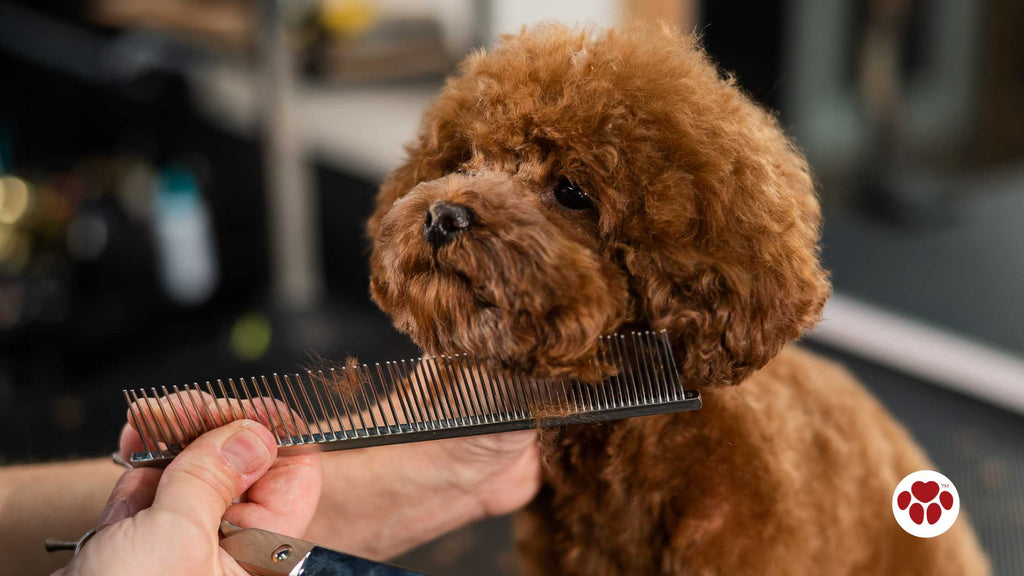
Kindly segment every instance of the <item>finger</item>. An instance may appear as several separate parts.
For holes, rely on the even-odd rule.
[[[217,383],[226,397],[218,398],[212,393],[190,388],[160,397],[140,398],[129,407],[128,421],[144,438],[145,450],[159,450],[169,443],[186,444],[204,432],[234,420],[249,419],[259,422],[271,429],[276,438],[298,434],[303,419],[283,402],[272,397],[268,384],[264,381],[264,391],[254,378],[248,382],[243,377],[237,386],[230,378],[226,387],[221,380]]]
[[[202,435],[177,456],[164,472],[158,486],[152,509],[177,513],[214,532],[229,505],[267,471],[276,456],[277,448],[272,434],[263,426],[251,420],[238,420]]]
[[[125,472],[117,482],[97,522],[97,531],[126,518],[131,517],[152,504],[159,480],[161,476],[161,471],[156,469],[133,469]]]
[[[175,392],[160,396],[153,390],[153,396],[138,397],[129,407],[127,415],[128,423],[139,432],[149,444],[146,449],[158,450],[162,447],[155,443],[169,443],[184,444],[210,429],[225,423],[229,420],[222,417],[219,422],[210,412],[209,405],[215,399],[211,394],[187,387],[183,392],[174,387]]]
[[[278,437],[283,437],[308,433],[304,418],[297,412],[289,408],[286,403],[271,396],[255,396],[250,399],[220,398],[211,403],[210,410],[217,414],[224,414],[229,419],[248,418],[259,422],[270,429]]]
[[[224,518],[237,525],[244,527],[255,527],[294,537],[301,537],[308,529],[316,510],[323,482],[323,474],[320,454],[306,454],[294,456],[278,458],[267,472],[247,491],[247,502],[233,504],[227,511]]]
[[[286,402],[275,398],[270,384],[266,378],[240,378],[237,385],[232,379],[228,379],[227,387],[218,379],[218,385],[224,397],[219,398],[211,397],[211,401],[208,405],[208,412],[221,419],[215,425],[221,425],[224,421],[245,418],[257,421],[270,428],[276,437],[299,434],[300,427],[304,422],[300,414],[289,408]],[[284,390],[278,387],[279,394],[284,397]]]
[[[119,441],[119,453],[122,459],[126,462],[130,462],[130,458],[133,453],[149,451],[149,449],[143,441],[139,433],[129,423],[123,426]]]

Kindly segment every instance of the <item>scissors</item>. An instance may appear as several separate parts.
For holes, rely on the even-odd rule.
[[[259,529],[239,527],[223,520],[220,529],[222,537],[219,545],[232,556],[242,568],[254,576],[426,576],[421,573],[410,571],[399,567],[354,556],[298,539]]]
[[[245,570],[253,576],[426,576],[425,574],[408,570],[388,564],[369,560],[317,545],[310,542],[255,528],[243,528],[223,520],[220,526],[220,545]],[[76,556],[84,544],[97,532],[94,528],[77,541],[64,542],[48,539],[46,543],[46,551],[73,550]]]

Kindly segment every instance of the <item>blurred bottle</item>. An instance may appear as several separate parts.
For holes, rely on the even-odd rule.
[[[210,212],[203,198],[194,173],[185,166],[173,165],[164,169],[157,180],[156,193],[153,204],[153,217],[160,286],[169,299],[183,305],[197,305],[208,299],[212,294],[218,282],[218,272]]]

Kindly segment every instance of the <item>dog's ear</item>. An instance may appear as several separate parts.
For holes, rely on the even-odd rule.
[[[654,329],[668,329],[674,343],[676,357],[686,380],[701,385],[719,385],[736,384],[767,363],[788,342],[797,338],[801,330],[811,327],[817,319],[829,291],[824,272],[815,267],[805,271],[805,277],[784,279],[771,273],[730,269],[715,264],[681,258],[668,253],[634,264],[632,272],[639,281],[635,285],[645,315]],[[664,274],[667,270],[687,271],[684,275]]]
[[[679,202],[680,195],[695,208],[689,223],[661,229],[659,241],[644,243],[657,249],[627,249],[622,259],[630,274],[637,308],[633,313],[644,318],[653,328],[668,330],[675,345],[676,358],[687,381],[702,385],[736,384],[773,358],[783,346],[815,323],[831,290],[827,274],[820,265],[818,243],[821,211],[804,159],[779,133],[777,162],[761,162],[758,169],[733,171],[731,177],[720,180],[706,179],[688,194],[663,194],[661,202]]]

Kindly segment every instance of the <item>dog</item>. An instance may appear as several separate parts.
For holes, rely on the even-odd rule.
[[[372,241],[370,295],[395,324],[427,352],[474,352],[512,371],[538,377],[571,376],[594,382],[600,334],[630,330],[667,330],[685,383],[702,391],[704,406],[699,412],[642,417],[608,424],[567,427],[541,437],[546,466],[544,487],[516,522],[519,547],[528,574],[861,575],[971,576],[989,574],[988,563],[965,516],[939,538],[920,539],[903,532],[891,515],[892,490],[907,473],[934,467],[904,429],[842,368],[790,344],[816,321],[832,288],[819,260],[820,208],[807,162],[771,114],[748,99],[730,76],[718,72],[693,36],[645,25],[602,32],[545,24],[503,38],[493,49],[470,54],[427,111],[403,164],[382,184],[367,230]]]

